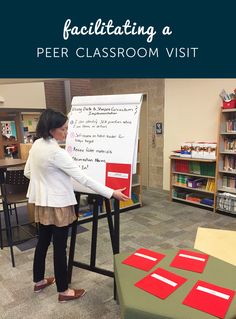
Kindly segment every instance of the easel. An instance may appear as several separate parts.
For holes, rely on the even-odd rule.
[[[98,223],[98,219],[107,217],[111,242],[112,247],[113,255],[119,253],[119,230],[120,218],[119,201],[115,199],[114,202],[114,212],[111,212],[110,203],[109,199],[107,199],[99,195],[92,195],[93,199],[93,216],[84,220],[78,220],[73,223],[72,228],[70,246],[68,264],[68,282],[71,283],[72,274],[73,266],[84,269],[114,278],[114,272],[106,269],[100,268],[96,266],[96,257],[97,241]],[[90,263],[88,264],[77,261],[74,260],[75,246],[76,242],[77,230],[77,225],[92,221],[91,247],[90,254]],[[103,215],[98,215],[98,204],[101,200],[105,202],[106,211]],[[80,197],[82,193],[76,193],[77,204],[75,208],[77,213],[80,205]],[[116,293],[115,280],[114,283],[114,299],[116,299]],[[114,215],[114,220],[113,222],[112,215]]]

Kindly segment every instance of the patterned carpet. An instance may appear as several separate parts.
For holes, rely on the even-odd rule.
[[[37,319],[58,319],[62,318],[77,319],[97,318],[102,319],[120,319],[119,307],[113,299],[113,279],[108,277],[77,268],[73,269],[72,287],[84,287],[88,293],[80,300],[64,304],[58,304],[55,286],[51,286],[39,294],[33,294],[32,289],[32,264],[34,249],[22,251],[14,247],[16,263],[16,268],[12,268],[8,248],[0,249],[0,319],[28,319],[32,318]],[[219,229],[236,230],[236,219],[231,217],[213,213],[199,208],[169,201],[169,193],[159,190],[149,190],[143,192],[143,207],[120,214],[120,251],[130,252],[141,247],[152,249],[177,247],[178,248],[193,248],[196,233],[198,226]],[[102,218],[99,222],[99,232],[97,252],[97,266],[112,270],[113,266],[113,261],[108,229],[106,220]],[[81,233],[77,237],[76,254],[75,259],[88,263],[90,255],[90,243],[91,231]],[[52,259],[53,259],[52,247],[49,247],[47,263],[47,275],[53,275]],[[85,224],[85,227],[91,230],[91,224]]]

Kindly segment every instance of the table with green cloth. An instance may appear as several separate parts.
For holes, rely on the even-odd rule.
[[[216,285],[236,291],[236,267],[217,258],[210,256],[203,272],[199,273],[184,270],[169,266],[179,249],[158,249],[154,251],[167,255],[163,259],[148,272],[123,264],[122,261],[135,252],[125,253],[121,253],[114,256],[114,271],[119,303],[121,310],[121,315],[123,319],[210,319],[217,318],[212,315],[182,304],[185,298],[199,279]],[[164,300],[134,286],[134,284],[159,267],[188,279],[186,282]],[[235,295],[225,317],[227,319],[236,319],[236,295]],[[188,250],[199,252],[193,249]]]

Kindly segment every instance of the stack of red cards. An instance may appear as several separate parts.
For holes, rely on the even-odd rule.
[[[179,250],[179,251],[175,257],[170,265],[170,266],[186,270],[202,273],[207,263],[209,256],[206,254],[195,252],[184,250]]]
[[[135,267],[136,268],[147,271],[151,270],[156,264],[162,260],[165,256],[164,254],[158,253],[147,249],[141,248],[136,251],[130,256],[122,262],[124,264]]]

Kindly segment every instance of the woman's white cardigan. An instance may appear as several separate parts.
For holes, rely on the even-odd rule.
[[[75,198],[71,176],[79,183],[108,198],[112,197],[113,190],[105,186],[84,174],[67,152],[59,146],[56,140],[52,138],[45,140],[41,138],[34,142],[30,151],[28,159],[25,166],[24,173],[26,177],[30,179],[27,195],[29,202],[39,206],[58,207],[64,207],[76,204],[77,203]]]

